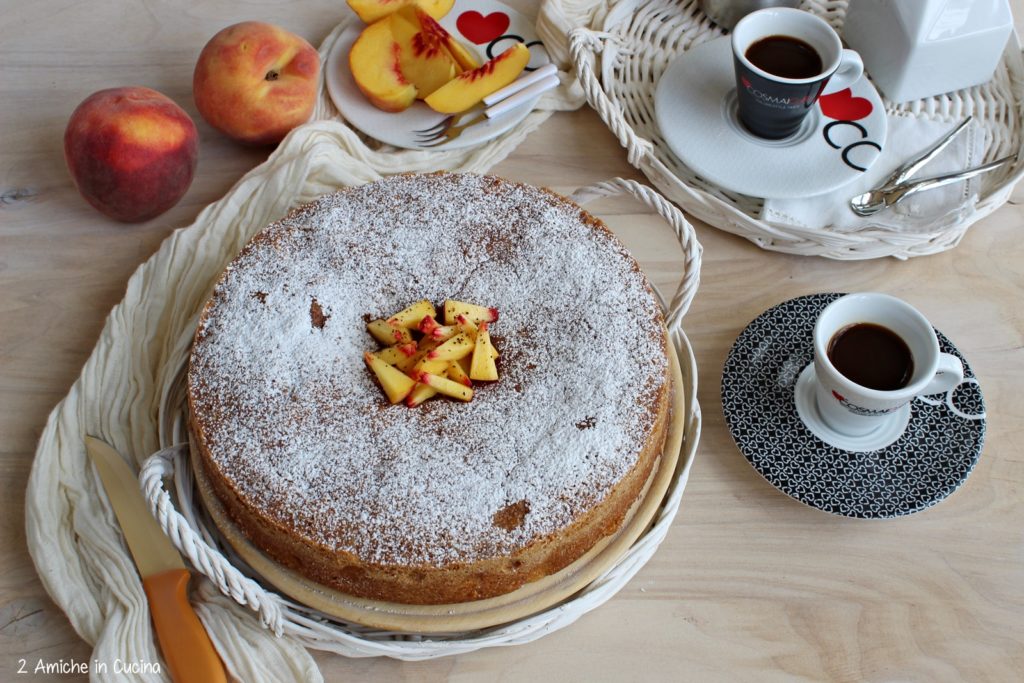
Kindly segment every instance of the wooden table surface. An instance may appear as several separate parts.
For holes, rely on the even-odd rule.
[[[575,624],[533,643],[420,663],[316,655],[327,680],[842,680],[847,681],[1020,680],[1024,665],[1024,352],[1024,210],[1014,200],[972,228],[956,250],[903,263],[892,259],[851,262],[779,255],[697,222],[704,251],[702,286],[685,324],[698,360],[703,436],[678,518],[659,552],[619,595]],[[0,681],[46,678],[16,675],[18,661],[87,660],[91,651],[45,594],[27,552],[24,528],[24,491],[38,437],[49,412],[69,389],[131,273],[177,227],[189,224],[204,206],[222,196],[242,174],[265,159],[267,151],[238,147],[200,121],[191,99],[191,73],[200,47],[222,26],[249,18],[279,23],[318,44],[337,20],[342,0],[308,0],[302,3],[204,1],[187,3],[44,0],[2,0],[0,37],[0,459]],[[977,468],[960,490],[936,507],[900,520],[868,522],[835,517],[805,507],[766,484],[737,451],[724,424],[719,393],[721,370],[731,343],[747,323],[766,308],[796,295],[837,290],[880,290],[905,298],[925,312],[965,353],[982,383],[990,417],[985,447]],[[84,97],[101,88],[137,84],[156,88],[183,106],[196,119],[201,135],[198,174],[183,201],[161,217],[140,225],[117,224],[92,210],[75,192],[62,159],[62,135],[69,114]],[[639,177],[593,111],[556,115],[495,170],[501,175],[561,190],[614,176]],[[678,280],[681,258],[667,227],[632,204],[607,202],[599,206],[661,290],[669,292]],[[1024,16],[1024,0],[1013,0],[1016,12]]]

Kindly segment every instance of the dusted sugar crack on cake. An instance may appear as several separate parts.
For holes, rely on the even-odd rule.
[[[670,391],[664,321],[646,278],[624,247],[599,220],[553,192],[488,176],[442,174],[398,176],[320,198],[260,232],[225,270],[201,316],[188,373],[190,417],[196,457],[233,523],[267,556],[316,582],[359,597],[414,604],[456,603],[500,595],[565,567],[618,528],[652,472],[665,439]],[[492,328],[501,380],[480,385],[472,401],[431,400],[413,409],[389,402],[362,358],[381,347],[366,327],[417,300],[446,301],[486,302],[500,311],[500,323]]]

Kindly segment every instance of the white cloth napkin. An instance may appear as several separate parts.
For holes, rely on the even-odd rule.
[[[762,220],[789,226],[794,225],[810,229],[829,229],[838,232],[855,232],[861,229],[883,227],[902,232],[926,231],[936,218],[963,209],[964,202],[978,191],[978,179],[973,179],[913,195],[897,205],[869,217],[858,216],[848,206],[849,199],[879,185],[898,167],[907,161],[918,156],[951,131],[959,122],[921,119],[890,113],[887,117],[888,130],[885,146],[875,163],[854,182],[823,194],[797,199],[766,199],[762,211]],[[913,176],[917,179],[962,170],[981,164],[984,151],[983,134],[973,121],[946,149]]]

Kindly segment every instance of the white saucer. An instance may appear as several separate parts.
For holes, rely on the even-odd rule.
[[[426,146],[417,132],[431,129],[444,119],[445,115],[435,112],[419,100],[403,112],[393,113],[385,112],[373,106],[358,88],[349,69],[348,58],[352,45],[366,26],[358,21],[342,32],[331,51],[324,66],[325,81],[330,98],[347,122],[364,134],[386,144],[409,149],[427,149],[450,150],[478,145],[501,135],[516,125],[531,112],[539,96],[501,116],[470,127],[455,139],[436,147]],[[466,47],[482,63],[499,54],[516,42],[525,43],[532,53],[527,70],[533,70],[550,62],[547,52],[538,38],[532,20],[510,7],[494,0],[457,0],[451,11],[438,22]]]
[[[668,148],[696,174],[724,189],[756,197],[773,198],[798,198],[821,194],[854,181],[875,162],[886,142],[887,121],[881,97],[865,77],[846,90],[821,97],[796,134],[783,140],[766,140],[749,133],[738,120],[736,109],[735,78],[730,38],[726,36],[699,45],[680,54],[662,75],[655,93],[655,119]]]
[[[836,431],[827,425],[821,417],[815,398],[816,381],[813,363],[807,365],[801,373],[795,386],[794,399],[798,415],[810,432],[829,445],[851,452],[867,452],[883,449],[896,442],[905,431],[909,422],[911,409],[909,403],[899,410],[880,420],[878,427],[868,434],[857,436],[851,436]]]

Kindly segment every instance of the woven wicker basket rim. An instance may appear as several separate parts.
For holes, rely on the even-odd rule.
[[[631,180],[615,179],[581,188],[572,197],[581,204],[595,198],[627,194],[654,209],[673,228],[684,252],[683,279],[674,297],[666,304],[668,335],[678,358],[685,404],[682,442],[678,461],[651,527],[602,575],[571,598],[551,608],[501,626],[470,631],[428,636],[394,632],[341,622],[284,597],[258,582],[258,575],[219,536],[203,508],[187,460],[187,431],[181,411],[170,429],[180,445],[156,453],[145,462],[139,475],[154,515],[169,538],[194,567],[222,593],[256,611],[264,625],[280,635],[293,636],[306,647],[352,656],[385,656],[413,661],[462,653],[490,646],[526,643],[564,627],[611,598],[651,558],[665,536],[679,508],[700,435],[700,412],[696,394],[697,368],[692,349],[682,327],[682,318],[695,295],[699,280],[701,249],[692,228],[679,210],[653,190]],[[176,392],[179,405],[184,399],[184,372],[180,373]],[[163,484],[165,477],[172,477],[177,503],[172,499]]]
[[[656,142],[658,134],[653,119],[653,96],[661,71],[680,51],[724,34],[701,11],[696,0],[593,0],[583,22],[568,34],[573,62],[589,102],[627,150],[629,162],[645,174],[655,187],[686,211],[710,225],[745,238],[768,250],[841,259],[862,259],[889,256],[903,258],[940,252],[957,246],[969,226],[1002,205],[1024,173],[1024,164],[1016,163],[983,179],[979,195],[967,198],[956,211],[937,218],[927,231],[898,231],[880,224],[849,232],[764,221],[759,216],[762,200],[736,195],[697,178]],[[886,100],[887,114],[954,121],[972,113],[986,135],[985,161],[1020,152],[1024,144],[1021,121],[1024,108],[1024,59],[1016,34],[1012,36],[992,83],[898,106]],[[841,27],[849,3],[845,0],[804,0],[802,8],[825,17],[833,26]],[[547,0],[553,7],[568,11],[570,0]]]

